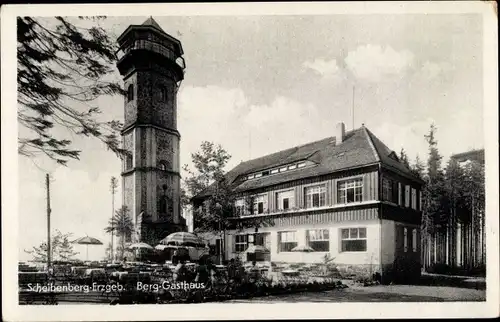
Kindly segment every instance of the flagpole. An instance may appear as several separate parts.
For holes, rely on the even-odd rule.
[[[355,103],[355,86],[353,86],[352,97],[352,127],[353,131],[355,127],[355,115],[354,111]]]
[[[51,260],[51,245],[50,224],[50,218],[51,214],[50,199],[50,183],[49,174],[46,174],[46,183],[47,203],[46,209],[47,215],[47,271],[50,272]]]

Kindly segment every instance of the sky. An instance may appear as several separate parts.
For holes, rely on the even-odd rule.
[[[436,124],[438,147],[446,162],[451,154],[484,147],[483,128],[482,20],[480,15],[464,14],[345,15],[276,16],[191,16],[153,17],[162,28],[182,42],[187,67],[185,77],[178,94],[178,129],[181,134],[180,155],[182,164],[190,164],[190,157],[205,139],[221,145],[232,155],[227,171],[242,161],[334,135],[336,123],[344,122],[348,130],[364,125],[397,153],[403,146],[412,161],[417,155],[426,160],[427,146],[424,137],[432,123]],[[111,176],[120,177],[120,160],[98,140],[71,136],[63,129],[55,129],[54,133],[71,138],[75,147],[82,150],[80,161],[70,161],[65,168],[42,158],[30,159],[19,155],[19,255],[21,260],[31,259],[24,251],[46,239],[46,206],[45,173],[51,174],[51,189],[52,227],[75,237],[90,235],[107,244],[111,238],[103,230],[112,214],[110,186]],[[141,24],[148,17],[108,17],[101,25],[114,39],[131,24]],[[97,103],[103,112],[101,118],[123,120],[123,97],[101,97]],[[102,259],[105,246],[89,246],[89,259]],[[116,196],[115,209],[121,206],[121,191],[119,186]],[[85,259],[85,248],[77,245],[78,257]],[[112,78],[120,79],[117,69]]]

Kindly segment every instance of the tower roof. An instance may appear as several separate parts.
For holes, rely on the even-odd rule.
[[[155,32],[160,36],[169,40],[174,43],[177,48],[181,56],[183,53],[181,42],[164,31],[156,21],[155,21],[151,15],[146,21],[139,25],[129,25],[125,31],[117,38],[117,42],[121,45],[123,44],[123,40],[129,35],[130,31],[134,29],[137,30],[149,30]]]
[[[153,18],[151,15],[142,25],[146,26],[150,26],[155,28],[164,33],[166,33],[165,32]]]

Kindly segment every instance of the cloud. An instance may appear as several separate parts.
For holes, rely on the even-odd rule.
[[[410,159],[413,161],[418,154],[421,160],[427,158],[428,146],[425,140],[424,135],[428,134],[430,125],[432,123],[436,124],[435,120],[431,118],[426,118],[428,119],[416,121],[406,124],[397,124],[393,122],[386,122],[378,124],[371,129],[375,135],[391,149],[399,155],[401,148],[404,148]]]
[[[331,77],[337,75],[340,69],[337,63],[336,59],[328,60],[320,59],[316,59],[313,61],[307,61],[302,64],[305,68],[313,70],[316,73],[324,77]]]
[[[413,64],[414,56],[412,53],[406,50],[398,51],[389,46],[384,48],[379,45],[373,45],[370,44],[358,47],[355,51],[350,51],[345,59],[347,67],[353,74],[356,78],[368,81],[375,82],[382,80],[387,77],[404,74]]]
[[[313,105],[303,104],[286,96],[277,96],[267,104],[251,104],[244,92],[238,88],[211,87],[187,87],[179,95],[179,130],[181,134],[181,164],[191,164],[191,153],[198,151],[202,141],[206,140],[219,144],[230,153],[232,157],[228,166],[228,170],[239,162],[288,148],[317,139],[324,133],[321,129],[331,130],[322,122],[318,122],[318,111]],[[182,136],[183,132],[190,134]],[[313,127],[317,131],[310,131]]]
[[[419,71],[416,77],[426,81],[433,81],[445,76],[454,69],[451,64],[447,62],[437,62],[425,61]]]

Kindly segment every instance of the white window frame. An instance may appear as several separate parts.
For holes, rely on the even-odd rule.
[[[236,253],[240,253],[245,251],[248,247],[248,235],[246,234],[239,234],[235,235],[235,241],[234,246],[235,244],[234,252]],[[244,245],[244,249],[242,251],[238,251],[237,249],[237,245]],[[244,237],[244,241],[238,241],[238,237]]]
[[[327,242],[328,248],[327,250],[322,250],[317,252],[328,252],[330,251],[330,247],[329,243],[330,239],[330,233],[329,229],[325,228],[321,228],[319,229],[312,229],[306,230],[306,236],[307,246],[308,246],[314,249],[311,245],[311,242]],[[313,233],[314,231],[314,234],[310,234]],[[324,236],[327,235],[326,237]]]
[[[293,164],[288,166],[288,170],[292,170],[297,168],[297,164]]]
[[[263,194],[255,196],[254,197],[253,202],[253,206],[254,214],[262,214],[266,213],[268,209],[268,205],[267,194]],[[263,204],[263,212],[261,213],[258,212],[258,204],[262,202]]]
[[[245,199],[239,199],[235,201],[235,206],[237,214],[238,214],[241,216],[245,215],[246,213],[246,204]]]
[[[326,206],[326,195],[327,193],[326,184],[320,184],[316,185],[312,185],[304,188],[304,194],[305,208],[308,209],[314,208],[318,208]],[[313,203],[314,199],[313,195],[316,195],[314,194],[318,194],[318,206],[314,206]],[[323,204],[321,204],[321,199],[322,201],[323,200]],[[321,195],[323,195],[323,199],[321,197]]]
[[[419,200],[418,210],[421,211],[422,211],[423,197],[422,191],[420,190],[418,190]]]
[[[281,172],[284,172],[288,170],[288,167],[286,166],[282,167],[278,170]]]
[[[284,207],[283,200],[288,198],[289,202],[289,207],[286,209],[288,210],[294,207],[295,207],[295,192],[293,189],[291,190],[280,191],[276,192],[276,201],[277,209],[280,210],[285,210]]]
[[[338,181],[337,184],[336,191],[338,199],[338,204],[358,203],[363,201],[364,187],[364,182],[363,177],[354,178]],[[347,191],[354,188],[354,201],[348,202],[347,199]],[[361,192],[356,194],[358,188],[360,188]],[[340,191],[344,191],[343,199],[342,197]],[[345,185],[343,188],[341,187],[344,183]]]
[[[300,168],[301,168],[306,166],[306,162],[300,162],[302,163],[298,163],[297,167]]]
[[[344,228],[340,228],[340,239],[339,252],[344,253],[348,253],[352,252],[359,253],[367,252],[368,248],[368,241],[367,236],[368,232],[366,227],[342,227]],[[342,247],[343,243],[341,242],[345,241],[349,241],[351,240],[365,240],[365,250],[359,251],[343,251]],[[362,229],[364,229],[365,233],[365,237],[359,237],[361,228]],[[347,238],[343,236],[343,232],[344,230],[348,230],[348,236]],[[357,230],[356,237],[353,237],[351,233],[355,229]]]
[[[292,251],[285,251],[281,250],[281,245],[284,243],[296,243],[298,246],[298,240],[297,231],[293,231],[291,230],[289,231],[279,231],[278,234],[278,253],[281,252],[288,252]]]
[[[270,174],[274,174],[279,173],[279,169],[272,169],[270,172]]]

